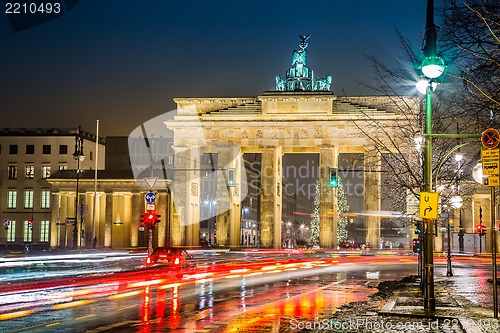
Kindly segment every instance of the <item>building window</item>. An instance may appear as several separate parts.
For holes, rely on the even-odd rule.
[[[43,154],[51,154],[51,145],[43,145]]]
[[[26,154],[34,154],[35,148],[35,146],[33,145],[26,145]]]
[[[17,165],[9,165],[8,168],[8,175],[9,179],[17,179]]]
[[[59,145],[59,154],[67,154],[68,148],[68,146],[66,145]]]
[[[40,242],[48,242],[49,240],[49,221],[47,220],[43,220],[45,221],[40,221]]]
[[[51,192],[48,190],[42,190],[41,193],[41,207],[42,209],[46,209],[50,208],[50,200]]]
[[[29,221],[24,221],[23,236],[23,241],[26,242],[31,242],[32,240],[32,225],[30,225]]]
[[[46,178],[50,177],[51,173],[51,166],[49,165],[43,165],[42,168],[42,178]]]
[[[15,242],[16,228],[16,221],[10,221],[9,229],[7,231],[7,242]]]
[[[25,190],[24,195],[24,208],[33,208],[33,193],[34,193],[32,189],[27,189],[29,190]]]
[[[8,208],[17,208],[17,191],[15,190],[8,190]]]
[[[168,165],[173,165],[174,161],[173,157],[174,156],[170,155],[168,157]]]
[[[18,152],[18,146],[16,145],[10,145],[9,148],[9,154],[17,154]]]
[[[89,153],[89,158],[92,162],[93,158],[93,153],[91,150]]]
[[[67,164],[59,164],[59,170],[67,170],[68,166],[67,168]]]
[[[33,179],[34,177],[34,165],[30,164],[29,164],[25,166],[25,174],[27,179]]]

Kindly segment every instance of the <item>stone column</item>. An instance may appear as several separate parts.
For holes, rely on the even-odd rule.
[[[101,226],[104,222],[104,218],[102,217],[103,207],[102,200],[104,193],[100,192],[97,192],[97,196],[95,200],[95,219],[94,232],[94,236],[97,240],[96,244],[96,248],[99,247],[99,243],[102,244],[102,239]],[[99,241],[101,238],[101,242]],[[93,243],[93,238],[92,241]]]
[[[110,248],[112,245],[112,231],[113,209],[113,193],[109,192],[105,192],[105,210],[104,233],[104,244],[103,244],[105,248]]]
[[[235,168],[235,186],[232,192],[232,202],[233,202],[231,214],[231,237],[232,243],[237,243],[238,245],[241,241],[242,219],[242,208],[243,210],[242,201],[247,195],[249,190],[245,163],[243,157],[243,153],[239,147],[233,147],[232,151],[233,155],[233,158],[231,166]]]
[[[380,154],[373,149],[369,151],[366,151],[364,155],[364,167],[365,171],[364,180],[364,200],[365,212],[378,214],[381,209],[381,158]],[[378,246],[380,242],[380,217],[376,216],[365,216],[366,242],[370,242],[371,247]]]
[[[337,232],[337,197],[338,189],[329,187],[330,168],[338,168],[338,147],[322,147],[320,150],[320,228],[319,226],[320,233],[320,247],[325,248],[331,248],[338,245]]]
[[[262,152],[261,181],[261,192],[260,201],[261,205],[260,238],[260,243],[262,247],[267,247],[282,248],[281,236],[282,202],[282,151],[281,147],[263,147]]]
[[[167,198],[168,199],[167,204],[167,211],[166,215],[168,215],[165,219],[167,231],[166,241],[166,245],[170,246],[174,243],[173,236],[173,222],[175,210],[171,191],[170,192],[170,187],[171,185],[169,183],[169,188]]]
[[[129,241],[131,247],[138,247],[138,241],[139,233],[138,229],[140,220],[140,215],[144,213],[144,209],[142,209],[141,201],[141,197],[140,193],[134,192],[131,197],[132,205],[132,211],[130,223],[130,234]]]
[[[122,234],[123,238],[122,247],[129,247],[131,243],[130,239],[132,220],[133,220],[132,197],[132,193],[123,193],[123,201],[124,205],[122,225],[121,224],[122,230]]]
[[[68,225],[66,224],[66,219],[68,216],[68,201],[69,199],[67,194],[65,193],[60,193],[59,195],[60,199],[59,218],[59,220],[63,223],[65,223],[62,227],[61,232],[61,243],[62,247],[67,247],[68,237],[68,229],[71,229],[71,233],[72,231],[72,225]]]
[[[441,252],[445,250],[447,245],[445,243],[443,249],[443,241],[444,241],[442,229],[446,224],[446,223],[445,219],[439,218],[435,220],[432,220],[433,225],[434,224],[433,228],[435,236],[434,239],[434,251],[437,252]],[[446,234],[445,237],[446,239]]]
[[[217,214],[216,221],[216,246],[223,246],[229,245],[234,246],[239,246],[239,232],[238,235],[238,240],[233,240],[235,231],[233,227],[233,236],[230,235],[230,230],[232,203],[232,188],[227,185],[228,174],[231,162],[231,147],[228,145],[218,145],[217,164],[218,171],[217,172],[216,213]],[[236,224],[231,226],[237,228]]]
[[[87,248],[92,248],[93,233],[93,229],[94,203],[94,192],[88,192],[86,195],[87,210],[86,214],[86,218],[85,237],[86,241],[85,243]],[[97,218],[96,216],[96,220],[97,222]],[[97,205],[97,200],[96,203]],[[97,209],[96,212],[97,214]]]
[[[106,218],[106,205],[107,197],[106,193],[100,193],[99,197],[98,198],[98,206],[101,208],[99,209],[98,222],[96,232],[98,236],[97,247],[101,249],[104,245],[105,240]]]
[[[93,204],[93,200],[94,192],[86,192],[83,197],[84,198],[82,202],[84,207],[85,215],[84,213],[83,228],[84,232],[82,240],[82,245],[86,248],[91,248],[92,240],[91,235],[92,237],[92,226]]]
[[[53,192],[51,199],[51,212],[50,235],[50,248],[52,249],[56,248],[60,244],[62,244],[61,237],[64,228],[60,225],[58,225],[60,216],[60,209],[59,204],[60,192]]]
[[[175,213],[172,228],[173,243],[176,245],[184,244],[190,246],[195,246],[199,245],[199,215],[200,193],[200,148],[191,146],[174,146],[176,158],[175,159],[173,195],[175,208]]]
[[[157,204],[157,211],[160,216],[161,222],[156,225],[156,227],[158,238],[158,246],[161,247],[165,246],[167,234],[167,227],[166,229],[168,219],[167,216],[167,194],[164,192],[158,193]]]

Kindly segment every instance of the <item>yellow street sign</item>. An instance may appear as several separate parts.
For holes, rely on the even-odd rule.
[[[483,185],[486,186],[500,186],[500,177],[498,176],[490,176],[488,177],[483,177]]]
[[[420,192],[420,202],[419,217],[425,219],[437,219],[438,213],[438,193],[434,192]]]
[[[500,170],[499,161],[497,160],[495,161],[483,161],[482,164],[483,175],[498,175],[500,174]]]
[[[481,157],[483,161],[486,160],[498,160],[500,157],[500,149],[498,148],[494,149],[482,149],[481,153]]]

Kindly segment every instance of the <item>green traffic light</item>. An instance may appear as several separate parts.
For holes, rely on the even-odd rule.
[[[333,188],[337,188],[339,184],[338,176],[337,173],[337,169],[330,169],[329,184],[329,186]]]

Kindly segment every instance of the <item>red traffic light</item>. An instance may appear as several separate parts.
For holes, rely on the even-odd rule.
[[[478,224],[476,227],[476,231],[481,235],[485,235],[486,233],[486,226],[481,224]]]
[[[31,226],[32,226],[33,222],[31,219],[29,220],[28,221],[28,225]]]
[[[146,213],[141,215],[141,224],[149,228],[151,228],[159,221],[158,219],[159,215],[155,214],[157,213],[153,211],[149,211]]]
[[[156,213],[152,212],[149,212],[145,214],[145,223],[149,225],[153,225],[156,221]]]

